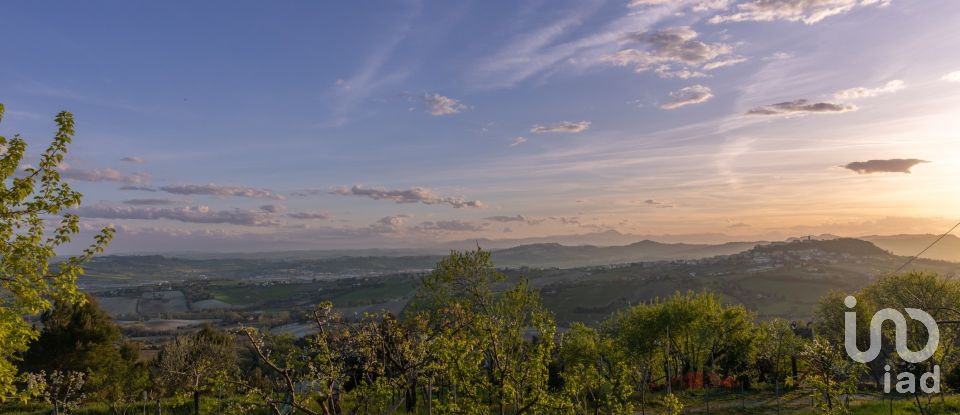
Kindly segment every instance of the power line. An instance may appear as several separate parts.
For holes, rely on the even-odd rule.
[[[898,273],[903,269],[910,264],[919,257],[945,237],[954,231],[958,227],[960,227],[960,222],[956,224],[946,232],[940,236],[921,251],[915,255],[911,257],[902,265],[894,272],[894,274]]]

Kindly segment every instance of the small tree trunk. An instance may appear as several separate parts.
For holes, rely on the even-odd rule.
[[[200,413],[199,409],[200,403],[200,392],[198,391],[194,391],[193,393],[194,409],[194,415],[199,415]]]

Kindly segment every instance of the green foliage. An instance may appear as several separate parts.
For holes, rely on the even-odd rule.
[[[92,399],[113,402],[123,402],[138,395],[146,383],[146,367],[139,361],[139,347],[133,343],[122,341],[120,331],[92,297],[86,296],[84,302],[58,302],[53,309],[44,312],[41,317],[43,330],[24,355],[22,366],[23,371],[57,373],[80,373],[85,375],[83,392]]]
[[[663,367],[669,366],[671,370],[670,376],[675,379],[684,376],[688,377],[697,373],[706,374],[738,375],[749,371],[755,349],[755,327],[753,315],[740,305],[724,305],[711,293],[694,294],[690,292],[636,306],[615,316],[611,327],[627,350],[647,367],[653,369],[656,357],[663,360]]]
[[[632,414],[634,410],[632,398],[634,385],[633,377],[637,370],[632,360],[628,358],[625,350],[611,338],[579,323],[575,323],[563,336],[560,344],[558,360],[561,367],[561,377],[563,381],[563,392],[571,402],[575,412],[579,414],[593,413],[593,408],[602,408],[604,413],[615,414]]]
[[[102,251],[113,234],[111,229],[104,229],[81,255],[69,258],[51,267],[51,261],[57,254],[57,249],[66,244],[79,232],[78,217],[67,210],[80,204],[81,195],[60,178],[59,169],[74,134],[74,121],[70,112],[61,112],[56,117],[58,129],[51,144],[40,156],[36,166],[23,164],[27,146],[26,141],[18,135],[10,139],[0,136],[0,146],[3,150],[0,160],[0,402],[13,397],[25,399],[31,392],[16,390],[15,383],[23,378],[18,376],[15,365],[16,354],[23,352],[38,333],[24,318],[49,309],[54,301],[71,302],[83,301],[76,289],[76,278],[83,273],[82,265],[94,255]],[[0,103],[0,122],[5,108]]]
[[[195,412],[199,413],[200,396],[213,390],[225,389],[227,381],[236,375],[236,351],[233,337],[208,325],[196,333],[177,337],[161,349],[155,364],[162,386],[169,391],[193,396]]]
[[[669,393],[664,395],[661,401],[662,406],[667,410],[668,414],[680,414],[684,407],[682,402],[675,394]]]
[[[830,414],[849,414],[849,409],[841,399],[845,396],[855,393],[858,382],[864,371],[864,366],[851,360],[826,338],[818,337],[806,345],[801,354],[802,359],[806,363],[808,370],[803,380],[804,384],[812,390],[812,394],[815,400],[815,406],[819,413]]]

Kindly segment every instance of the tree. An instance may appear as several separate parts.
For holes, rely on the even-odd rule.
[[[79,231],[79,217],[67,210],[80,205],[82,196],[61,179],[58,169],[63,160],[74,133],[74,120],[70,112],[61,112],[56,117],[58,129],[51,144],[40,156],[36,167],[22,164],[27,147],[26,141],[17,134],[10,140],[0,135],[0,146],[3,150],[0,160],[0,402],[15,396],[25,400],[29,391],[18,391],[14,384],[20,379],[15,366],[16,356],[26,350],[30,342],[37,337],[38,332],[26,319],[50,308],[54,302],[82,302],[83,298],[77,293],[76,278],[83,273],[82,265],[94,255],[103,251],[112,234],[112,229],[103,229],[83,253],[55,264],[51,263],[59,248],[70,242]],[[3,117],[4,106],[0,103],[0,122]]]
[[[225,381],[233,375],[236,370],[236,354],[233,336],[219,331],[207,324],[199,331],[191,335],[178,336],[170,343],[164,345],[157,357],[156,365],[161,375],[161,379],[165,382],[170,390],[185,392],[192,395],[195,415],[199,415],[200,398],[202,394],[224,385]]]
[[[808,369],[803,381],[805,385],[811,388],[814,392],[815,406],[819,412],[827,414],[845,414],[850,411],[840,399],[844,396],[854,393],[860,376],[863,370],[863,366],[850,360],[825,338],[819,337],[806,345],[801,354],[801,359],[805,362]]]
[[[40,395],[44,401],[53,407],[53,414],[58,415],[63,414],[67,414],[76,409],[84,398],[82,391],[85,381],[85,374],[81,372],[70,371],[66,372],[54,371],[47,376],[42,371],[41,373],[44,377],[45,381],[43,389]]]
[[[494,284],[503,284],[507,278],[494,267],[489,251],[478,250],[467,252],[453,252],[438,263],[434,271],[422,279],[415,299],[404,314],[422,319],[430,332],[428,348],[432,360],[432,372],[445,387],[437,397],[439,411],[447,413],[489,414],[491,405],[497,413],[531,413],[556,411],[561,404],[546,390],[556,329],[552,316],[543,306],[537,293],[522,280],[514,285],[497,291]]]
[[[633,393],[632,380],[635,370],[624,350],[610,337],[580,323],[574,323],[568,332],[563,334],[559,349],[559,358],[564,392],[570,397],[575,413],[586,414],[593,408],[599,413],[602,408],[604,414],[633,414],[633,404],[631,398]]]
[[[86,295],[83,302],[58,302],[53,309],[45,311],[41,316],[43,330],[24,355],[21,367],[23,371],[76,372],[85,374],[84,391],[86,395],[99,400],[117,400],[118,394],[137,395],[141,389],[135,380],[143,378],[145,369],[138,361],[138,348],[131,343],[123,342],[118,328],[92,297]]]
[[[313,314],[319,332],[306,338],[303,344],[297,344],[287,336],[276,336],[266,335],[251,327],[240,327],[237,331],[247,339],[258,364],[268,375],[257,385],[242,379],[235,382],[252,401],[260,402],[275,414],[280,415],[290,408],[312,415],[321,414],[335,414],[340,412],[340,396],[343,386],[350,379],[346,370],[348,356],[353,352],[351,331],[343,328],[343,322],[339,315],[332,312],[332,303],[324,302],[316,307]],[[309,403],[312,399],[319,401],[320,411],[311,410]]]
[[[776,318],[760,324],[760,329],[757,336],[758,347],[757,362],[762,376],[774,382],[777,402],[777,412],[780,413],[780,385],[786,378],[785,371],[797,356],[802,346],[802,339],[796,336],[790,323],[782,319]]]

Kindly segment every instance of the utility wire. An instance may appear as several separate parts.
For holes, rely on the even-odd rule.
[[[958,227],[960,227],[960,222],[956,224],[946,232],[940,236],[921,251],[915,255],[911,257],[902,265],[894,272],[894,274],[898,273],[906,267],[932,247],[944,238],[951,233]]]

